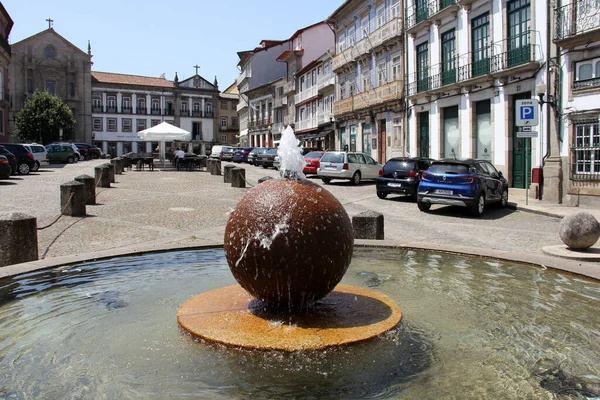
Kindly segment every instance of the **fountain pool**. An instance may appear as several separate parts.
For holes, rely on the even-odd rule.
[[[190,250],[121,257],[35,272],[0,281],[0,398],[250,398],[336,399],[343,398],[521,398],[554,399],[557,393],[592,396],[599,387],[600,357],[600,282],[554,271],[481,258],[393,248],[355,247],[352,262],[341,283],[377,289],[402,305],[403,319],[399,326],[374,340],[317,351],[289,352],[244,350],[196,340],[177,325],[176,314],[180,305],[194,295],[235,283],[221,249]]]

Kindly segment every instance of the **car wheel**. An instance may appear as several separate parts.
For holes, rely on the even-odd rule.
[[[417,205],[420,211],[421,211],[425,212],[430,210],[432,204],[421,201],[417,201]]]
[[[378,198],[383,199],[385,199],[386,198],[388,194],[383,192],[377,192],[377,194]]]
[[[321,179],[325,184],[329,184],[331,182],[331,178],[321,178]]]
[[[351,181],[353,185],[358,185],[360,183],[361,177],[360,172],[356,171],[352,177]]]
[[[472,206],[471,211],[472,215],[478,217],[482,216],[485,208],[485,195],[482,191],[476,198],[474,203]]]
[[[79,161],[85,161],[85,156],[84,155],[80,155],[79,157]]]
[[[18,173],[22,175],[26,175],[29,174],[30,170],[31,170],[29,165],[26,163],[19,163],[17,169],[18,169]]]
[[[508,202],[508,189],[505,188],[502,193],[501,200],[500,204],[501,208],[505,208],[507,206]]]
[[[75,160],[73,156],[71,156],[67,158],[66,162],[70,164],[74,162]]]
[[[39,170],[40,164],[38,161],[36,161],[31,169],[31,171],[35,172]]]

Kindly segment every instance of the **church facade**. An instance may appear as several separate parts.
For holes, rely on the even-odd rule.
[[[23,106],[28,98],[32,96],[35,91],[46,91],[61,98],[72,111],[76,122],[73,134],[73,141],[91,143],[92,137],[92,97],[91,74],[92,58],[91,49],[88,44],[88,53],[84,52],[49,27],[45,30],[11,45],[12,58],[9,70],[9,87],[12,103],[8,127],[10,134],[15,132],[14,116]]]

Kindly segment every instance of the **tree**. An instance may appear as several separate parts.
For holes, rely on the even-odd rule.
[[[76,122],[74,118],[71,110],[59,97],[52,95],[46,91],[42,92],[36,91],[31,98],[26,101],[22,109],[15,115],[16,135],[21,141],[41,141],[41,144],[46,144],[61,140],[70,140],[73,135],[73,129]],[[59,136],[60,128],[64,129],[62,139]]]

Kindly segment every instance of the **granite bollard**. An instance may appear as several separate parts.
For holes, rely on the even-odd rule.
[[[236,167],[232,169],[231,174],[231,187],[241,188],[245,188],[246,186],[245,173],[245,169],[243,168]]]
[[[94,172],[95,170],[95,185],[102,188],[109,188],[111,183],[110,180],[109,167],[106,166],[106,164],[102,164],[102,165],[95,167]]]
[[[233,165],[229,164],[224,166],[224,174],[223,172],[224,179],[224,183],[231,183],[232,175],[232,170],[235,168],[237,168]]]
[[[214,167],[213,165],[214,171],[214,175],[216,175],[220,176],[222,173],[222,169],[221,160],[214,160]]]
[[[110,183],[115,183],[115,165],[113,164],[107,163],[102,165],[106,165],[108,168],[108,173],[110,181]]]
[[[365,211],[351,218],[354,232],[354,239],[369,239],[384,240],[384,219],[383,214],[371,211]]]
[[[84,191],[85,185],[82,183],[75,181],[71,181],[60,185],[61,203],[61,214],[75,217],[84,216],[86,215],[86,200]]]
[[[37,222],[36,217],[21,213],[13,212],[0,212],[0,267],[31,261],[38,260],[38,251]]]
[[[207,169],[207,156],[202,155],[200,156],[199,157],[199,170]]]
[[[212,175],[215,175],[214,170],[215,160],[209,158],[207,161],[208,168],[208,172]]]
[[[119,174],[118,175],[122,174],[123,170],[123,163],[121,158],[113,158],[115,159],[111,159],[110,162],[115,168],[115,174]]]
[[[96,204],[95,178],[85,174],[75,177],[74,180],[83,184],[84,184],[84,188],[85,204],[90,205]]]

